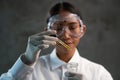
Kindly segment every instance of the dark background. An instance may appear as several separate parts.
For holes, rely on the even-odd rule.
[[[70,2],[74,4],[81,11],[84,21],[83,19],[84,22],[87,26],[87,30],[86,35],[82,38],[78,48],[81,56],[88,58],[88,59],[103,65],[112,75],[114,79],[115,80],[120,80],[120,58],[119,60],[120,54],[120,42],[119,44],[120,38],[120,26],[119,28],[120,22],[120,0],[67,0]],[[51,6],[57,2],[61,2],[58,0],[10,0],[0,0],[0,74],[4,73],[5,72],[10,68],[11,68],[14,63],[19,56],[20,54],[24,52],[27,44],[27,37],[33,34],[36,33],[43,31],[46,26],[46,21],[47,13]],[[47,51],[51,51],[51,48],[48,49],[43,51],[42,54],[46,53]]]

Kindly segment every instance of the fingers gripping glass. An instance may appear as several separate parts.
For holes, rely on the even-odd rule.
[[[67,31],[68,34],[73,37],[80,37],[81,33],[81,31],[80,31],[83,26],[82,20],[75,14],[69,13],[71,14],[63,15],[56,15],[50,18],[48,24],[48,28],[47,26],[48,30],[52,30],[50,29],[55,30],[57,31],[56,37],[57,35],[58,39],[61,35],[62,36],[65,31]],[[60,39],[57,41],[66,48],[70,49],[70,47],[62,41]]]

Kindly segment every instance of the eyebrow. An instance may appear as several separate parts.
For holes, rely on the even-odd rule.
[[[68,24],[77,24],[79,22],[71,22]]]

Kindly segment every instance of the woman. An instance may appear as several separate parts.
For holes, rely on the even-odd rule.
[[[63,3],[58,3],[54,6],[51,9],[49,13],[50,15],[48,19],[47,20],[48,26],[45,31],[42,32],[34,35],[30,36],[28,40],[28,44],[26,50],[24,54],[22,54],[10,70],[6,73],[1,76],[0,80],[45,80],[90,80],[113,80],[110,74],[104,67],[100,65],[90,61],[80,56],[78,51],[77,51],[76,47],[85,33],[86,29],[86,26],[83,24],[82,19],[79,13],[74,7],[72,4],[65,2],[61,2]],[[53,45],[56,47],[55,48],[50,54],[39,57],[41,50],[49,47],[49,45]]]

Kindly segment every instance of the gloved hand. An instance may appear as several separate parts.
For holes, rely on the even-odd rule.
[[[49,36],[52,35],[56,34],[56,31],[52,30],[48,30],[50,31],[45,31],[31,36],[28,38],[28,42],[26,50],[22,58],[21,58],[23,62],[29,65],[33,64],[38,58],[41,50],[49,47],[49,45],[56,45],[56,41],[59,39],[57,37]]]
[[[84,75],[73,72],[65,72],[65,75],[67,79],[65,80],[87,80]]]

